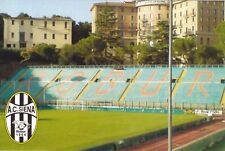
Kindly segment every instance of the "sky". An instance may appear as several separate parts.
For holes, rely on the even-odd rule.
[[[63,16],[68,16],[78,22],[78,21],[82,21],[82,22],[86,21],[91,22],[91,14],[90,10],[93,4],[93,3],[100,2],[105,2],[106,0],[0,0],[0,13],[6,13],[12,16],[13,17],[18,16],[18,14],[22,12],[27,13],[31,16],[34,17],[41,17],[45,16],[50,17],[54,14],[60,15]],[[119,2],[123,0],[121,0],[108,0],[110,2]]]

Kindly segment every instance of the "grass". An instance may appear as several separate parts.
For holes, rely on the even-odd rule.
[[[225,145],[224,141],[222,141],[220,142],[215,144],[211,147],[205,150],[206,151],[224,151],[225,149]]]
[[[1,113],[0,118],[0,150],[39,150],[37,151],[46,150],[78,150],[89,147],[101,144],[140,134],[147,132],[158,130],[167,127],[167,115],[165,114],[132,113],[112,112],[90,112],[72,111],[50,110],[43,110],[39,112],[39,120],[38,127],[36,133],[32,139],[27,143],[23,145],[20,145],[11,140],[6,131],[5,124],[5,117],[4,113]],[[175,125],[184,123],[203,118],[198,116],[192,115],[174,115],[174,121],[173,121]]]

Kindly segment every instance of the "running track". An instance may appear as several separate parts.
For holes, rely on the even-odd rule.
[[[176,147],[182,146],[194,140],[209,134],[211,133],[222,129],[225,128],[225,123],[221,120],[217,120],[201,126],[186,130],[178,132],[173,135],[173,148],[178,148]],[[164,136],[157,138],[138,145],[119,150],[121,151],[166,151],[168,150],[167,145],[168,145],[167,136]]]

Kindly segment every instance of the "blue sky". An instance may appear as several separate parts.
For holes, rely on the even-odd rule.
[[[7,13],[12,16],[16,16],[21,12],[27,13],[33,17],[41,17],[45,16],[50,17],[54,14],[65,16],[69,16],[75,20],[76,21],[87,21],[91,22],[91,14],[90,9],[93,4],[93,3],[100,2],[105,2],[106,0],[0,0],[0,13]],[[118,1],[122,1],[123,0],[107,0],[109,1]]]

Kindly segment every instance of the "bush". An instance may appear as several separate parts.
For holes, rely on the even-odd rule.
[[[12,49],[0,48],[0,60],[5,62],[6,60],[7,62],[14,61],[21,61],[22,59],[22,57],[20,55],[21,50],[17,49]]]

